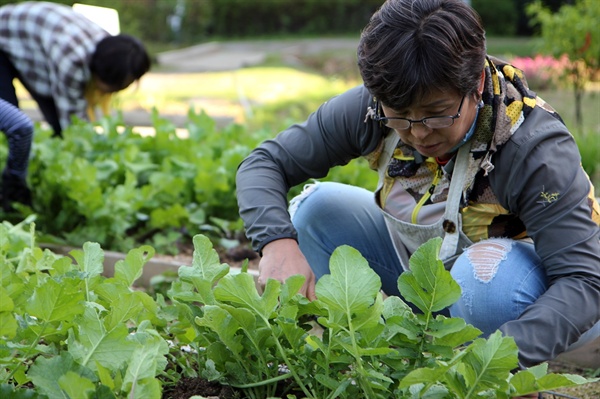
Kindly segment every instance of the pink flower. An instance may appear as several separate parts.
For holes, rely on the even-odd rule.
[[[549,56],[538,54],[533,57],[516,57],[511,60],[511,64],[523,71],[530,88],[533,90],[544,90],[557,83],[561,77],[565,75],[570,66],[570,63],[567,56],[563,55],[559,60]]]

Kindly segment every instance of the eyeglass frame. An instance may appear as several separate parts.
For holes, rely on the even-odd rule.
[[[427,117],[417,120],[413,120],[408,118],[396,117],[383,117],[379,115],[382,110],[381,105],[378,100],[376,106],[379,111],[373,118],[374,120],[383,124],[384,126],[392,128],[396,130],[407,130],[411,128],[414,123],[421,123],[426,126],[432,129],[436,129],[449,127],[453,125],[455,120],[459,118],[461,115],[462,108],[466,95],[462,97],[456,114],[452,116],[449,115],[445,116],[435,116]],[[445,126],[432,127],[427,124],[427,120],[431,120],[432,119],[440,120],[443,119],[449,119],[450,123]],[[404,128],[398,128],[387,125],[385,121],[390,121],[393,120],[400,120],[408,122],[408,126]]]

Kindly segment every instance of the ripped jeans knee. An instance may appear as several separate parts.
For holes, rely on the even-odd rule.
[[[471,246],[457,259],[450,272],[462,289],[461,299],[450,307],[450,312],[452,316],[460,317],[483,331],[484,335],[489,335],[506,322],[518,318],[527,307],[536,301],[538,297],[544,293],[548,287],[546,275],[541,265],[541,261],[535,252],[533,244],[526,242],[502,238],[493,238],[476,243]]]

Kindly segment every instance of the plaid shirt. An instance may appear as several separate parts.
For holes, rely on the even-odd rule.
[[[87,105],[84,95],[86,85],[91,79],[89,64],[97,43],[110,34],[68,6],[46,2],[27,2],[0,7],[0,50],[6,53],[21,77],[25,86],[30,90],[40,95],[53,96],[62,128],[69,126],[71,116],[75,115],[80,118],[87,119],[86,109]]]

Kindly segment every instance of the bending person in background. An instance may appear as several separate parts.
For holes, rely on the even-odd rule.
[[[37,103],[44,117],[56,135],[61,136],[63,131],[70,123],[73,116],[86,120],[90,119],[92,113],[87,109],[106,101],[112,93],[123,90],[142,77],[150,68],[150,58],[143,44],[137,39],[128,35],[113,36],[83,15],[64,5],[45,2],[26,2],[0,7],[0,97],[18,107],[19,105],[13,80],[18,79]]]
[[[270,278],[282,281],[297,273],[307,277],[301,293],[313,299],[315,280],[329,272],[329,257],[340,244],[357,248],[381,278],[384,292],[398,296],[397,277],[409,267],[408,258],[421,244],[434,237],[444,238],[439,255],[462,289],[462,298],[447,310],[483,331],[486,336],[498,330],[517,341],[520,365],[527,367],[555,358],[559,354],[596,340],[600,333],[600,208],[594,197],[594,189],[583,168],[576,141],[555,111],[528,88],[522,72],[505,62],[486,54],[485,32],[475,11],[462,0],[387,0],[373,16],[362,33],[358,49],[358,64],[364,84],[327,101],[303,123],[294,125],[257,147],[240,165],[237,174],[237,194],[240,213],[254,248],[261,254],[259,284]],[[330,182],[309,185],[287,208],[288,189],[312,178],[324,178],[332,167],[345,164],[362,155],[379,174],[379,186],[374,193],[358,187]]]
[[[1,99],[0,100],[0,130],[6,135],[8,143],[8,157],[5,168],[2,172],[0,184],[0,202],[3,210],[6,212],[12,211],[12,203],[17,202],[31,206],[31,193],[26,183],[29,159],[34,129],[33,124],[30,118],[13,105]]]

